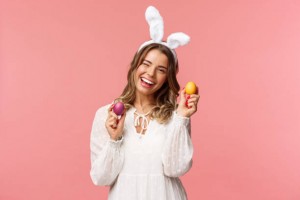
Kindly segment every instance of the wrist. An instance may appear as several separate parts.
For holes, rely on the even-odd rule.
[[[189,118],[190,116],[185,112],[179,109],[177,109],[175,113],[177,114],[175,115],[177,115],[184,118]]]
[[[174,121],[176,125],[183,125],[181,124],[185,125],[189,125],[190,121],[190,117],[186,117],[179,114],[180,113],[175,112],[174,117]]]
[[[110,139],[114,141],[118,141],[122,139],[123,138],[122,134],[121,136],[110,137]]]

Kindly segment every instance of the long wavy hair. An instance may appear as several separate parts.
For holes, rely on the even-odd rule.
[[[176,108],[177,104],[176,101],[180,87],[178,82],[176,76],[179,70],[178,65],[178,61],[176,61],[173,54],[169,48],[161,44],[156,43],[152,43],[144,47],[134,55],[132,62],[131,60],[130,68],[127,75],[127,84],[124,89],[120,97],[115,100],[117,101],[121,101],[124,103],[127,110],[133,106],[136,96],[136,87],[134,78],[137,69],[141,64],[144,60],[146,56],[151,50],[156,49],[167,56],[168,60],[167,78],[165,82],[159,90],[155,92],[154,96],[156,104],[151,113],[150,116],[152,119],[156,119],[160,123],[166,123],[171,117],[173,112]]]

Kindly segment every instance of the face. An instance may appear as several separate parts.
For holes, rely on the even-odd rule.
[[[158,50],[156,49],[152,49],[154,50],[149,51],[144,59],[141,64],[137,69],[135,75],[135,82],[137,94],[138,95],[152,96],[157,91],[158,91],[165,82],[167,78],[168,63],[168,59],[166,55],[162,53]]]

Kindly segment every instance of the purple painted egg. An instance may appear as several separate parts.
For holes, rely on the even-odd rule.
[[[116,115],[122,115],[124,111],[125,108],[123,103],[122,102],[118,102],[114,105],[113,110]]]

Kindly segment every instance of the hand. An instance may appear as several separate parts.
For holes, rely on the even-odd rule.
[[[113,105],[112,104],[108,110],[108,116],[106,121],[105,126],[109,134],[111,139],[116,140],[122,136],[124,127],[124,123],[126,115],[126,111],[124,109],[123,115],[122,113],[120,120],[117,115],[112,111],[114,104]]]
[[[180,116],[187,117],[189,117],[193,115],[197,110],[197,105],[200,98],[200,95],[196,94],[188,95],[186,96],[185,90],[184,88],[181,92],[180,90],[180,100],[178,105],[177,112]],[[198,87],[197,90],[198,92]]]

